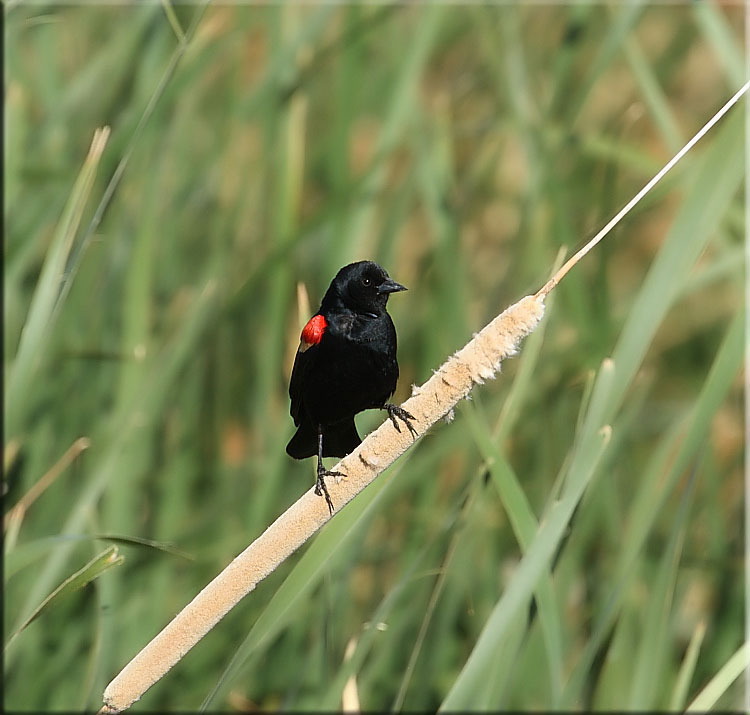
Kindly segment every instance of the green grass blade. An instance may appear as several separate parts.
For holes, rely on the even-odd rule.
[[[579,81],[579,88],[575,95],[566,103],[569,124],[573,124],[583,108],[593,89],[610,66],[620,50],[626,38],[641,18],[643,11],[643,0],[636,0],[625,6],[625,10],[617,15],[609,27],[606,35],[601,43],[596,57],[590,64],[586,77]]]
[[[324,694],[316,704],[316,709],[332,712],[339,708],[344,687],[348,679],[360,670],[365,659],[375,644],[376,637],[379,631],[377,625],[384,622],[397,606],[400,598],[406,588],[415,577],[414,573],[417,567],[424,557],[425,549],[421,549],[412,559],[401,575],[398,581],[386,594],[359,635],[355,649],[350,658],[344,660],[336,673],[332,678]]]
[[[659,514],[664,501],[672,491],[679,477],[695,457],[697,451],[704,443],[713,418],[726,396],[742,363],[744,319],[741,311],[734,319],[720,348],[692,412],[686,420],[678,419],[653,454],[630,511],[629,521],[622,539],[622,547],[610,588],[604,600],[606,607],[602,609],[587,644],[566,685],[563,695],[563,706],[571,707],[580,701],[581,693],[595,657],[614,621],[634,572],[637,557]]]
[[[513,580],[493,610],[471,654],[440,707],[441,711],[471,709],[474,704],[474,694],[487,677],[491,677],[493,655],[508,629],[516,620],[546,569],[562,537],[571,516],[593,474],[609,438],[609,432],[602,432],[599,437],[598,449],[591,445],[578,464],[580,471],[576,480],[580,488],[577,492],[565,495],[548,510],[531,545],[521,561]]]
[[[640,45],[635,38],[631,36],[624,42],[625,56],[633,71],[634,76],[638,83],[642,97],[662,135],[671,154],[676,154],[684,144],[679,127],[670,108],[669,103],[648,62]]]
[[[58,224],[44,263],[21,334],[18,347],[6,385],[5,406],[5,429],[6,439],[15,435],[22,429],[25,411],[28,406],[27,394],[44,357],[48,355],[48,344],[52,328],[52,321],[58,305],[65,269],[81,219],[91,191],[99,162],[107,142],[109,129],[96,131],[91,147],[72,190],[67,204]]]
[[[143,547],[166,553],[190,561],[194,561],[195,557],[171,544],[133,536],[120,536],[105,534],[90,535],[86,534],[69,534],[42,538],[25,543],[20,547],[4,557],[4,579],[6,583],[9,579],[41,558],[51,550],[63,543],[99,540],[133,546]]]
[[[721,61],[731,83],[731,87],[740,87],[746,80],[746,61],[723,11],[720,5],[716,5],[712,3],[695,3],[691,7],[697,22],[714,51]]]
[[[85,535],[70,534],[63,536],[54,536],[35,539],[23,544],[4,556],[4,566],[3,575],[5,584],[18,573],[49,553],[53,549],[61,543],[67,541],[78,541],[90,538]]]
[[[83,233],[77,250],[71,255],[62,289],[63,297],[67,294],[79,269],[84,256],[97,229],[118,188],[132,156],[150,120],[166,91],[200,23],[206,8],[211,0],[202,0],[186,33],[186,38],[174,51],[148,102],[142,112],[117,165],[105,189],[90,221]]]
[[[179,42],[184,43],[186,39],[185,32],[181,26],[179,20],[176,15],[174,9],[170,0],[161,0],[162,7],[169,22]]]
[[[681,503],[649,595],[649,599],[643,623],[641,641],[636,654],[636,665],[628,709],[635,710],[657,709],[663,706],[664,662],[668,644],[675,585],[697,478],[697,465],[693,471],[681,499]]]
[[[69,576],[42,601],[32,612],[29,616],[13,634],[8,641],[6,646],[14,639],[29,625],[41,615],[47,611],[64,597],[82,588],[108,570],[123,563],[125,558],[119,555],[116,546],[112,546],[101,553],[76,572]]]
[[[526,553],[532,543],[538,528],[537,520],[512,468],[491,438],[485,420],[480,419],[475,410],[467,410],[467,415],[476,441],[485,460],[489,466],[489,470],[522,551]],[[554,586],[549,571],[545,570],[535,592],[544,638],[549,670],[550,686],[553,702],[560,698],[563,668],[561,617],[556,604]]]
[[[355,532],[363,528],[374,513],[379,497],[391,480],[379,479],[355,499],[324,528],[305,552],[270,600],[239,647],[234,652],[229,663],[223,671],[215,685],[202,704],[201,711],[206,711],[214,701],[222,702],[232,684],[239,675],[244,664],[253,651],[266,645],[293,618],[295,605],[308,596],[338,557],[344,553]]]
[[[113,417],[113,422],[102,427],[102,441],[109,446],[99,457],[61,531],[62,534],[81,533],[90,511],[110,481],[118,476],[122,449],[131,431],[142,424],[141,420],[153,420],[160,410],[168,390],[206,326],[215,309],[216,289],[214,281],[208,281],[203,291],[196,297],[191,318],[163,351],[158,355],[148,382],[141,393],[135,394],[127,408]],[[72,549],[72,543],[64,542],[49,557],[30,591],[32,603],[49,589],[62,568]],[[97,444],[98,440],[93,438],[92,443]],[[11,650],[5,656],[10,658]],[[127,479],[127,474],[120,476]]]
[[[506,304],[540,286],[561,246],[581,243],[658,171],[668,152],[744,81],[742,8],[728,4],[499,4],[482,7],[440,3],[375,5],[158,2],[134,7],[109,3],[6,3],[6,223],[4,317],[6,389],[35,299],[95,127],[112,127],[43,329],[26,391],[14,387],[19,417],[8,439],[3,489],[9,504],[19,503],[71,444],[83,437],[92,443],[6,530],[4,596],[8,636],[69,576],[114,540],[127,562],[71,597],[58,599],[5,649],[5,706],[14,712],[97,711],[105,685],[204,584],[311,484],[314,459],[292,462],[283,449],[293,430],[286,389],[299,335],[294,285],[303,280],[314,309],[334,272],[350,259],[375,259],[410,290],[388,304],[400,339],[398,401]],[[745,591],[741,564],[743,280],[742,127],[738,106],[548,298],[547,317],[502,373],[458,407],[452,425],[436,424],[417,445],[366,519],[325,551],[306,561],[311,542],[262,584],[132,709],[190,711],[204,701],[236,654],[236,665],[208,709],[313,711],[341,706],[342,685],[354,674],[363,711],[436,710],[482,637],[487,641],[486,664],[462,705],[520,710],[589,709],[638,703],[685,707],[742,642]],[[672,602],[670,573],[661,558],[673,532],[686,477],[700,456],[701,465]],[[559,539],[548,530],[558,504],[572,511]],[[384,418],[374,409],[356,417],[362,436]],[[742,684],[737,681],[712,707],[737,706]],[[604,424],[613,435],[590,478],[585,471],[600,449]],[[644,629],[665,635],[657,653],[645,652]],[[502,600],[506,624],[490,634],[487,623]],[[237,649],[258,622],[245,653]],[[544,561],[530,577],[533,554]],[[208,280],[214,293],[197,297]]]
[[[144,538],[132,536],[105,534],[97,534],[92,537],[93,539],[112,542],[116,544],[120,544],[155,550],[189,561],[195,561],[195,556],[176,547],[172,544]]]
[[[361,259],[366,253],[363,242],[368,234],[374,215],[375,207],[371,198],[381,191],[387,176],[387,169],[384,159],[392,153],[412,118],[416,89],[440,24],[445,8],[438,3],[429,2],[425,7],[417,27],[416,32],[400,61],[400,75],[393,85],[393,93],[387,102],[388,113],[378,137],[374,153],[373,168],[360,190],[361,199],[351,212],[337,240],[331,248],[331,258],[336,267],[331,266],[331,272],[335,272],[340,265],[349,261]]]
[[[684,658],[679,670],[669,705],[669,710],[684,710],[690,685],[695,672],[701,645],[703,641],[706,631],[706,626],[705,621],[701,621],[696,627],[690,641]]]
[[[593,475],[611,434],[608,429],[590,433],[591,425],[595,425],[601,418],[616,370],[611,360],[602,365],[592,396],[584,431],[579,436],[561,498],[548,509],[530,546],[523,558],[512,582],[493,610],[470,656],[448,694],[440,706],[441,710],[466,709],[474,706],[474,694],[484,678],[488,677],[492,663],[493,654],[509,626],[516,618],[548,566],[553,554],[564,534],[567,524]]]
[[[704,444],[710,429],[712,420],[727,395],[742,364],[744,337],[744,311],[736,314],[729,327],[686,425],[678,421],[675,436],[680,435],[679,441],[668,439],[665,443],[668,447],[656,453],[652,468],[648,469],[640,490],[636,495],[632,512],[632,519],[619,562],[619,569],[624,571],[629,563],[633,561],[658,513],[665,496],[674,486]],[[675,444],[679,446],[676,453],[672,448]],[[665,476],[664,465],[668,465]]]

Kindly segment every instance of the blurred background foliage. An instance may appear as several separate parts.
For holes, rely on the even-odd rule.
[[[114,542],[124,558],[76,592],[55,599],[5,649],[5,708],[42,711],[98,708],[104,686],[194,594],[313,482],[313,461],[293,462],[283,449],[294,428],[288,414],[287,382],[302,323],[296,285],[306,287],[313,310],[338,267],[372,257],[410,290],[392,300],[402,374],[397,401],[507,305],[544,284],[561,246],[575,247],[600,228],[744,81],[741,4],[365,5],[32,4],[5,3],[4,483],[6,641],[56,587]],[[742,347],[743,300],[742,111],[738,108],[553,292],[545,323],[496,381],[476,389],[448,427],[442,423],[236,608],[133,709],[170,710],[337,709],[350,674],[362,708],[682,708],[742,645],[744,621]],[[548,567],[513,608],[504,600],[537,529],[560,494],[580,479],[585,489]],[[618,386],[595,425],[594,374],[613,353]],[[611,423],[613,436],[586,475],[575,467],[587,437]],[[717,705],[739,708],[742,684],[726,681]],[[85,158],[96,128],[112,129],[101,157]],[[374,428],[383,414],[358,417],[361,432]]]

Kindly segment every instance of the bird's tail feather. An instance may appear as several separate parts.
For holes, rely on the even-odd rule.
[[[338,457],[342,457],[352,452],[361,442],[353,418],[352,419],[335,424],[337,425],[325,426],[323,434],[323,456]]]
[[[323,430],[323,457],[342,457],[352,452],[361,442],[353,418],[333,425],[326,425]],[[298,429],[286,447],[287,454],[296,459],[302,459],[317,455],[317,429],[307,420],[301,422]]]

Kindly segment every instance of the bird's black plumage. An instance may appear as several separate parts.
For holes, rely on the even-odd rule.
[[[298,429],[286,447],[288,454],[297,459],[318,455],[318,481],[315,492],[324,494],[331,509],[323,476],[331,474],[323,469],[320,459],[327,456],[342,457],[354,450],[361,442],[354,423],[354,415],[366,409],[377,408],[387,409],[395,427],[400,430],[395,417],[402,419],[413,433],[410,414],[386,401],[395,391],[399,373],[397,358],[397,341],[395,328],[386,308],[389,294],[406,289],[391,279],[383,268],[374,262],[362,261],[345,266],[339,271],[326,292],[319,309],[304,328],[291,376],[289,391],[291,400],[290,413]]]

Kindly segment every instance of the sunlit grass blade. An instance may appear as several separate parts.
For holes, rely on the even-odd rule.
[[[706,712],[712,709],[738,677],[750,667],[750,642],[745,642],[728,660],[719,671],[692,701],[685,712]]]
[[[552,294],[548,300],[545,316],[537,329],[525,341],[524,349],[519,358],[516,374],[489,440],[492,446],[492,457],[485,454],[484,464],[480,465],[480,473],[493,463],[496,450],[494,445],[503,444],[512,431],[524,403],[530,396],[533,375],[544,339],[545,329],[551,313],[555,298]],[[465,529],[460,529],[454,533],[441,567],[441,571],[430,598],[415,642],[408,662],[402,676],[398,692],[391,709],[397,712],[401,710],[422,646],[449,573],[450,566],[461,539],[465,534]],[[477,488],[473,487],[462,508],[465,514],[464,519],[469,519],[473,501],[477,496]],[[554,624],[550,629],[552,646],[551,669],[555,671],[555,634]],[[560,266],[564,257],[564,250],[560,250],[553,268],[553,272]],[[475,431],[475,424],[479,420],[471,419],[474,413],[470,408],[468,412],[472,431]],[[532,515],[534,529],[537,523]],[[549,615],[545,610],[545,616]]]
[[[701,621],[696,627],[689,643],[682,663],[679,670],[669,704],[669,710],[684,710],[690,685],[695,672],[695,668],[697,663],[700,650],[706,631],[706,625],[705,621]]]
[[[492,675],[479,683],[476,692],[472,695],[473,703],[472,710],[487,711],[505,710],[506,693],[514,685],[519,673],[517,669],[520,653],[527,636],[527,625],[523,618],[518,618],[509,624],[505,636],[496,646],[495,653],[492,659]]]
[[[610,430],[603,430],[599,436],[599,445],[589,443],[585,452],[575,466],[579,471],[575,480],[579,488],[574,492],[565,495],[547,510],[533,541],[520,563],[512,581],[493,610],[471,654],[440,707],[441,711],[469,709],[474,705],[474,693],[491,671],[493,654],[509,628],[518,617],[520,610],[528,600],[548,565],[563,535],[570,518],[596,468],[598,462],[609,440]]]
[[[81,237],[80,244],[72,255],[67,270],[66,279],[62,287],[63,297],[67,294],[80,267],[81,262],[104,215],[111,202],[143,133],[172,79],[200,23],[209,0],[202,0],[195,13],[192,21],[186,32],[185,40],[178,45],[175,49],[147,104],[141,113],[137,123],[122,153],[119,161],[102,195],[91,219]]]
[[[92,188],[97,168],[109,136],[109,127],[96,130],[87,156],[71,192],[70,197],[58,224],[44,263],[21,334],[18,347],[6,385],[4,426],[6,436],[15,436],[23,427],[24,412],[30,405],[28,391],[43,359],[49,355],[48,344],[51,333],[53,315],[57,312],[63,278],[66,266],[80,222]]]
[[[15,546],[20,528],[27,510],[41,495],[70,465],[81,453],[90,447],[90,440],[82,437],[76,440],[57,461],[5,515],[4,520],[5,537],[4,544],[4,553],[6,557],[12,552]]]
[[[189,561],[195,561],[195,556],[174,546],[173,544],[160,542],[155,540],[131,536],[104,534],[98,534],[91,537],[97,540],[108,541],[118,544],[145,548],[163,552],[180,558]]]
[[[601,609],[588,641],[566,684],[563,696],[563,706],[570,707],[580,702],[581,693],[597,653],[613,624],[628,586],[633,578],[636,560],[665,500],[671,493],[678,479],[704,444],[707,431],[719,406],[724,400],[741,364],[743,352],[743,314],[739,313],[735,318],[718,352],[708,376],[691,412],[685,419],[678,419],[656,448],[646,468],[638,491],[634,497],[616,568],[604,600],[605,607]]]
[[[489,466],[489,470],[523,554],[528,550],[538,529],[537,520],[513,470],[489,436],[485,421],[474,410],[467,410],[467,416],[470,422],[473,434],[485,460]],[[547,570],[541,577],[534,594],[537,602],[539,616],[544,636],[549,672],[549,680],[553,703],[560,697],[563,668],[563,653],[561,623],[561,616],[556,605],[554,585],[550,574]]]

